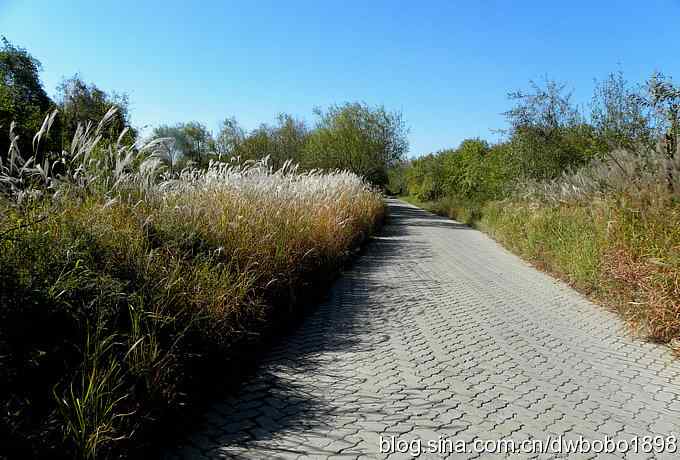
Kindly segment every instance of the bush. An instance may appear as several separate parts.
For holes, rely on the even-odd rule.
[[[409,194],[414,196],[423,201],[435,200],[441,197],[444,191],[444,178],[442,165],[437,156],[433,155],[426,155],[412,161],[405,174],[406,180],[406,186]]]

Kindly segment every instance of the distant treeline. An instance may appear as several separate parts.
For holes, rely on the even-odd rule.
[[[289,159],[306,169],[346,169],[366,177],[375,185],[384,186],[387,182],[387,171],[404,159],[408,149],[407,132],[401,113],[388,111],[383,106],[371,107],[364,103],[355,102],[334,105],[326,109],[316,108],[315,113],[317,120],[312,127],[288,114],[280,114],[273,125],[263,124],[251,131],[245,131],[233,117],[223,120],[220,131],[213,135],[205,124],[195,121],[157,127],[153,132],[154,137],[168,138],[165,155],[161,158],[171,172],[179,170],[190,162],[197,167],[207,167],[209,161],[237,157],[244,161],[269,157],[272,168],[278,168]],[[107,128],[102,144],[117,142],[122,133],[126,141],[135,140],[139,134],[131,125],[128,96],[124,94],[105,92],[92,83],[86,83],[78,74],[65,80],[58,86],[56,101],[49,98],[38,77],[42,64],[26,50],[15,46],[3,37],[0,56],[0,162],[10,149],[9,127],[14,123],[14,134],[18,135],[19,151],[33,152],[33,135],[39,131],[46,115],[55,110],[59,110],[48,136],[44,136],[41,150],[57,154],[62,150],[68,150],[79,122],[98,123],[112,106],[117,107],[116,118]]]
[[[173,126],[162,126],[154,129],[154,137],[172,138],[174,142],[169,149],[165,160],[173,170],[189,161],[205,166],[210,159],[238,158],[243,161],[269,157],[270,165],[278,170],[288,159],[306,169],[346,169],[366,177],[374,184],[381,186],[387,184],[387,170],[404,159],[408,146],[405,126],[400,112],[387,112],[383,107],[371,107],[362,103],[347,103],[342,105],[334,105],[325,110],[316,109],[317,122],[310,128],[305,122],[287,114],[280,114],[273,125],[263,124],[249,132],[243,129],[235,118],[228,118],[223,121],[220,130],[214,138],[205,126],[196,122],[184,123]]]
[[[597,159],[602,159],[621,149],[643,153],[660,147],[670,159],[677,152],[678,124],[678,112],[680,105],[680,92],[671,79],[656,73],[643,85],[630,85],[621,74],[616,72],[597,84],[589,111],[579,110],[572,101],[566,86],[547,79],[543,84],[531,82],[530,90],[509,93],[509,98],[515,105],[505,113],[510,128],[504,132],[506,139],[493,145],[482,139],[466,139],[458,147],[426,155],[390,170],[390,190],[395,193],[412,195],[423,201],[439,200],[445,196],[476,203],[503,198],[516,190],[518,184],[528,181],[548,181]]]

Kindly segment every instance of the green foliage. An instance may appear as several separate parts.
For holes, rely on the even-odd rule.
[[[426,201],[438,199],[442,194],[444,190],[444,173],[441,162],[439,157],[435,155],[427,155],[411,161],[410,165],[406,172],[406,177],[407,189],[409,193],[421,200]]]
[[[410,166],[408,162],[403,161],[397,163],[388,169],[387,176],[388,174],[388,183],[386,187],[387,192],[392,195],[400,196],[408,193],[408,189],[407,172]]]
[[[128,108],[130,103],[127,95],[114,93],[109,95],[92,83],[88,84],[77,74],[72,77],[62,81],[58,88],[59,119],[61,123],[61,131],[62,147],[65,151],[70,149],[70,144],[76,132],[78,125],[85,123],[97,124],[112,108],[116,109],[115,114],[108,124],[106,131],[102,132],[102,139],[104,144],[114,144],[122,133],[124,137],[124,141],[128,143],[134,142],[136,134],[130,125]]]
[[[388,170],[404,159],[408,147],[406,127],[400,113],[387,111],[384,107],[370,107],[362,102],[331,106],[325,111],[317,109],[318,121],[313,129],[309,129],[305,122],[287,114],[280,114],[273,125],[263,124],[250,132],[243,130],[234,118],[225,119],[215,138],[203,123],[193,121],[172,126],[162,125],[154,130],[153,137],[165,139],[155,157],[173,174],[190,162],[194,166],[205,169],[211,160],[225,160],[236,157],[242,162],[268,159],[269,165],[276,171],[289,161],[300,164],[303,169],[348,170],[366,178],[374,184],[383,187],[388,183]],[[46,159],[53,164],[60,159],[59,150],[72,150],[72,143],[77,134],[77,127],[83,123],[98,123],[112,108],[116,109],[105,131],[101,131],[100,149],[120,142],[129,144],[136,139],[136,133],[130,123],[128,98],[125,94],[107,93],[92,83],[86,83],[78,74],[64,80],[58,88],[58,114],[49,121],[53,126],[48,136],[42,136],[43,150],[54,153],[50,158],[35,158],[41,162]],[[48,98],[40,83],[39,77],[40,63],[23,49],[17,48],[4,39],[0,60],[0,130],[9,133],[11,123],[16,122],[11,137],[20,152],[32,151],[32,134],[39,132],[46,115],[56,106]],[[0,162],[9,150],[11,140],[9,136],[0,136]],[[101,155],[92,151],[93,159]]]
[[[647,103],[636,90],[632,89],[621,72],[609,74],[604,81],[598,83],[594,92],[591,111],[591,122],[597,137],[609,148],[624,148],[631,149],[643,147],[652,147],[654,143],[654,123]]]
[[[195,121],[185,123],[179,123],[174,126],[162,125],[154,129],[152,138],[168,138],[171,142],[166,145],[167,151],[164,157],[167,164],[173,169],[177,168],[182,162],[191,161],[195,165],[201,167],[206,167],[211,155],[214,151],[215,145],[212,135],[205,125]]]
[[[233,157],[238,156],[237,148],[243,143],[246,135],[244,130],[240,127],[236,118],[230,117],[223,120],[220,130],[215,141],[215,148],[216,154],[220,157]]]
[[[41,127],[46,116],[58,108],[57,115],[50,120],[51,128],[41,139],[42,154],[35,159],[41,163],[46,160],[52,162],[57,161],[61,150],[69,150],[79,124],[89,122],[96,125],[112,108],[116,109],[114,116],[108,123],[106,132],[101,132],[102,145],[115,144],[121,135],[127,143],[134,141],[136,133],[130,126],[127,96],[114,93],[110,95],[103,91],[93,84],[87,84],[77,75],[62,82],[58,88],[57,103],[52,102],[43,88],[39,78],[41,63],[24,49],[16,47],[3,37],[0,53],[0,162],[10,151],[10,144],[14,141],[16,149],[25,153],[32,152],[37,148],[33,141],[33,135],[41,131]],[[13,123],[12,135],[8,134]]]
[[[510,93],[510,97],[516,105],[506,113],[510,126],[507,141],[492,145],[480,139],[466,139],[455,149],[446,150],[412,160],[406,172],[408,193],[424,201],[438,200],[445,196],[451,197],[455,202],[480,203],[501,198],[511,193],[519,180],[546,180],[556,178],[565,171],[586,163],[606,151],[607,144],[596,128],[585,122],[570,102],[570,95],[565,93],[565,86],[548,80],[543,87],[531,81],[531,91]]]
[[[303,150],[309,134],[308,129],[304,122],[296,119],[292,116],[287,114],[279,114],[276,124],[272,126],[264,124],[244,136],[234,119],[227,119],[218,137],[226,147],[224,150],[244,161],[251,160],[259,160],[267,157],[269,162],[273,169],[279,169],[289,160],[299,164],[301,160]]]
[[[516,169],[513,164],[510,147],[506,144],[491,146],[485,141],[477,139],[470,139],[462,142],[457,149],[441,151],[437,154],[426,155],[411,161],[409,168],[405,172],[408,193],[424,201],[440,200],[445,195],[458,197],[467,201],[482,201],[500,197],[506,190],[515,175]]]
[[[654,112],[659,126],[664,135],[662,142],[665,151],[668,158],[672,159],[678,156],[680,149],[680,87],[676,86],[670,78],[656,72],[647,83],[648,96],[644,101]],[[674,181],[673,177],[669,175],[667,179],[670,188]]]
[[[408,149],[407,132],[401,114],[397,112],[387,112],[384,107],[373,108],[361,103],[347,103],[343,105],[335,105],[324,111],[317,109],[319,121],[306,142],[301,163],[308,168],[337,169],[346,169],[362,176],[378,186],[385,186],[388,181],[388,170],[403,159]]]
[[[587,162],[600,147],[593,135],[593,130],[585,121],[571,102],[571,94],[565,91],[566,86],[547,79],[544,86],[530,81],[531,92],[518,91],[509,94],[510,99],[515,101],[515,106],[505,113],[510,125],[510,143],[513,155],[523,177],[540,180],[555,178],[565,170]]]
[[[0,161],[9,151],[10,142],[8,134],[12,121],[16,124],[15,133],[18,137],[18,147],[25,152],[32,151],[32,135],[39,130],[45,116],[54,106],[42,87],[39,76],[41,68],[40,62],[26,51],[11,44],[6,38],[2,37],[2,46],[0,50]],[[50,138],[49,143],[56,142]]]
[[[489,147],[487,142],[476,139],[463,141],[459,147],[454,151],[446,152],[443,156],[442,161],[444,165],[444,171],[446,179],[446,188],[447,192],[460,195],[467,198],[481,195],[485,186],[486,160],[489,153]]]
[[[115,440],[121,433],[117,432],[117,420],[131,416],[123,412],[120,407],[128,396],[125,389],[121,363],[117,361],[113,348],[120,347],[115,334],[107,335],[97,324],[86,331],[86,341],[84,351],[84,359],[80,373],[80,378],[70,384],[67,390],[61,395],[55,388],[54,395],[64,423],[64,433],[66,438],[71,440],[77,447],[78,455],[84,459],[94,459],[101,458],[100,449]]]
[[[279,114],[275,125],[262,124],[247,134],[234,118],[227,118],[216,138],[215,146],[218,157],[238,157],[242,161],[252,161],[267,158],[273,169],[281,168],[288,160],[298,164],[304,169],[347,170],[363,176],[376,185],[383,187],[388,183],[388,171],[402,161],[408,148],[405,125],[400,113],[387,111],[382,107],[372,107],[359,103],[349,103],[339,106],[332,106],[325,111],[317,108],[316,113],[319,119],[312,130],[303,122],[287,114]]]
[[[510,196],[517,190],[517,185],[529,181],[548,181],[557,179],[568,172],[606,157],[616,148],[638,146],[640,151],[649,148],[658,132],[649,108],[665,105],[664,114],[673,113],[673,93],[671,84],[653,86],[659,89],[657,99],[640,95],[631,89],[619,73],[611,76],[596,88],[590,119],[581,114],[572,103],[565,85],[548,80],[542,85],[530,81],[530,92],[519,91],[508,94],[514,106],[505,113],[510,127],[505,141],[492,146],[480,139],[465,139],[458,148],[427,155],[413,160],[405,172],[408,193],[424,201],[439,200],[446,196],[456,203],[466,203],[475,208],[488,201]]]

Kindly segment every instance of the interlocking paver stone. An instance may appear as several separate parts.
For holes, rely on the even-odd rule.
[[[535,439],[553,435],[594,438],[666,435],[680,426],[680,365],[666,348],[632,338],[617,315],[591,303],[565,285],[537,271],[478,231],[433,215],[396,200],[389,200],[391,219],[381,234],[373,239],[359,261],[336,282],[328,300],[306,318],[303,324],[265,357],[257,372],[230,399],[216,403],[206,416],[206,424],[170,453],[167,458],[413,458],[412,454],[380,452],[380,437],[427,442],[440,439]],[[493,458],[491,454],[468,453],[464,454],[423,454],[420,458]],[[556,458],[566,454],[524,453],[511,458]],[[646,458],[654,455],[629,453],[625,458]],[[598,454],[582,454],[573,458],[597,458]]]

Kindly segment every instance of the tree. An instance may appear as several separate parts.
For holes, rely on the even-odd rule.
[[[387,190],[390,194],[400,196],[408,193],[407,171],[411,168],[411,166],[407,159],[394,165],[388,170],[388,179]]]
[[[229,157],[237,155],[237,151],[239,147],[243,142],[245,138],[245,132],[240,126],[235,118],[231,117],[225,119],[215,141],[215,148],[216,152],[220,157],[224,156]]]
[[[544,137],[558,134],[561,129],[578,123],[580,118],[578,112],[571,104],[571,93],[565,92],[567,86],[546,78],[543,86],[533,81],[528,82],[532,92],[516,91],[508,94],[509,99],[515,101],[515,107],[504,113],[511,126],[513,132],[528,128],[540,130]]]
[[[246,135],[234,118],[226,119],[216,141],[218,148],[218,152],[228,155],[238,157],[243,161],[250,160],[258,160],[269,156],[269,165],[276,170],[289,160],[299,164],[308,134],[308,130],[304,122],[295,118],[291,114],[278,114],[276,125],[263,124]]]
[[[656,113],[659,127],[664,133],[663,141],[663,145],[667,158],[672,161],[677,155],[680,149],[680,88],[673,83],[671,79],[666,77],[657,71],[647,83],[648,95],[646,102]],[[673,163],[669,162],[667,169],[667,184],[669,190],[673,190],[675,181]]]
[[[341,106],[333,105],[325,112],[317,108],[315,112],[319,119],[315,129],[309,136],[303,152],[303,164],[307,167],[317,167],[327,169],[346,169],[363,176],[375,185],[384,186],[388,181],[388,169],[403,160],[408,149],[407,132],[401,113],[387,111],[381,106],[372,108],[362,103],[347,103]]]
[[[104,134],[104,142],[115,142],[123,131],[128,128],[126,142],[134,142],[137,133],[131,128],[129,120],[129,99],[127,95],[115,93],[109,94],[99,88],[93,83],[88,84],[77,74],[70,78],[63,80],[57,89],[61,123],[62,127],[62,139],[63,147],[67,150],[79,124],[91,122],[89,123],[97,124],[112,107],[116,107],[116,114]]]
[[[309,132],[304,122],[295,118],[288,114],[280,113],[277,118],[278,124],[272,131],[274,148],[271,154],[272,162],[272,167],[278,168],[282,166],[285,161],[290,160],[297,163],[301,160],[303,150],[305,146]]]
[[[566,91],[566,86],[547,79],[542,86],[530,80],[531,92],[520,91],[509,93],[508,97],[515,102],[515,107],[504,113],[510,125],[510,142],[513,156],[521,168],[521,174],[527,177],[540,180],[554,178],[569,168],[582,164],[598,152],[599,148],[591,127],[587,125],[578,111],[571,103],[571,94]]]
[[[191,121],[183,125],[183,130],[184,130],[188,147],[188,150],[184,152],[186,156],[200,166],[207,166],[209,154],[214,148],[214,142],[212,138],[212,135],[205,125],[195,121]]]
[[[446,153],[444,159],[444,174],[446,178],[447,186],[447,191],[452,194],[470,198],[477,195],[482,195],[484,190],[487,186],[486,167],[486,162],[490,147],[486,141],[479,139],[465,139],[455,151]]]
[[[648,147],[654,144],[654,133],[647,105],[638,92],[630,89],[622,73],[610,73],[604,81],[597,84],[594,93],[591,112],[591,122],[598,136],[604,143],[603,147],[612,150],[618,148],[634,149],[641,146]]]
[[[156,138],[171,138],[173,142],[170,153],[177,163],[177,158],[181,157],[194,163],[199,166],[206,166],[211,152],[214,147],[214,142],[211,134],[204,125],[195,121],[185,123],[179,123],[173,126],[162,125],[154,129],[152,136]]]
[[[9,131],[11,122],[15,122],[15,132],[19,137],[19,150],[26,153],[33,151],[32,142],[34,134],[39,130],[46,115],[53,109],[54,105],[44,90],[40,81],[39,74],[41,67],[40,62],[26,51],[11,44],[6,38],[2,36],[0,54],[0,159],[7,153],[9,146]],[[47,140],[51,144],[56,143],[54,134]]]
[[[680,87],[676,86],[671,79],[666,77],[662,74],[657,72],[650,79],[647,83],[648,96],[646,101],[647,105],[653,109],[658,117],[657,121],[660,128],[664,133],[665,137],[665,148],[667,156],[672,159],[677,154],[679,147],[678,139],[680,135]]]
[[[256,160],[262,159],[270,155],[274,149],[274,138],[273,129],[269,126],[265,124],[261,124],[259,127],[251,131],[238,146],[236,150],[236,156],[240,158],[241,161]]]
[[[411,161],[410,167],[406,172],[406,181],[409,194],[416,196],[419,199],[424,201],[437,200],[443,195],[445,178],[441,160],[443,152],[425,155]]]

